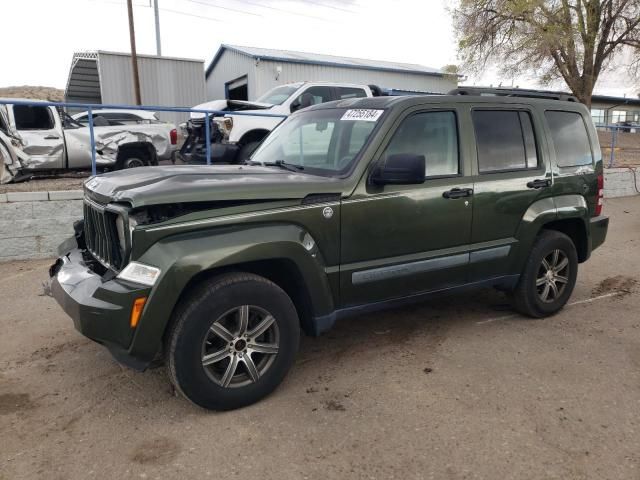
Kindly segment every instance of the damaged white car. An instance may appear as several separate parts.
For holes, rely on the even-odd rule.
[[[0,131],[4,145],[0,150],[0,184],[32,177],[39,173],[51,173],[56,171],[90,169],[92,156],[89,128],[52,106],[39,105],[35,101],[32,105],[16,104],[0,104]],[[96,167],[101,170],[111,170],[158,164],[159,160],[172,159],[177,147],[177,131],[174,125],[158,121],[126,124],[113,124],[101,116],[97,109],[94,113],[94,134],[96,153]]]

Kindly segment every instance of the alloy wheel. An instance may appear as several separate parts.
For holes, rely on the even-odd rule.
[[[205,336],[202,347],[202,365],[208,376],[217,384],[226,388],[234,388],[246,386],[256,382],[269,370],[275,360],[279,347],[279,329],[274,317],[267,311],[256,306],[248,305],[242,305],[226,312],[214,321]]]
[[[564,292],[567,286],[569,279],[569,260],[566,254],[560,249],[555,249],[543,258],[538,273],[536,280],[536,285],[537,293],[541,301],[545,303],[551,303],[557,300]]]

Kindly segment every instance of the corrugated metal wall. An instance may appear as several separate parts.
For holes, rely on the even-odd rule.
[[[426,91],[436,93],[445,93],[457,87],[457,80],[453,77],[446,77],[409,73],[404,73],[335,67],[331,66],[260,61],[256,67],[256,61],[250,57],[230,50],[226,50],[207,79],[207,100],[225,99],[225,83],[248,74],[249,94],[249,100],[254,100],[273,87],[288,83],[303,81],[321,81],[341,83],[374,84],[384,88],[418,91]],[[277,66],[281,66],[282,70],[279,75],[276,70]]]
[[[138,56],[138,63],[142,104],[148,105],[192,107],[205,101],[204,61],[188,60],[150,56]],[[131,59],[129,55],[100,52],[98,60],[102,98],[102,103],[135,104],[133,88]],[[180,113],[158,112],[159,118],[177,124],[186,120],[189,115]]]
[[[374,84],[384,88],[391,88],[416,91],[426,91],[436,93],[445,93],[457,87],[457,81],[451,77],[442,77],[430,75],[391,72],[317,65],[288,63],[281,63],[266,61],[259,64],[256,70],[257,96],[278,85],[300,81],[324,81],[341,83]],[[276,81],[276,69],[279,64],[282,70]],[[256,98],[250,95],[250,99]]]
[[[225,83],[229,82],[245,75],[248,77],[248,91],[249,99],[254,99],[262,93],[256,92],[255,77],[255,62],[252,58],[234,51],[229,50],[225,50],[206,82],[207,88],[207,100],[225,99]]]

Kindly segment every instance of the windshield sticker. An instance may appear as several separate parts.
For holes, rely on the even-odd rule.
[[[341,119],[343,121],[364,121],[373,122],[377,121],[384,111],[385,110],[363,109],[350,109],[345,112]]]

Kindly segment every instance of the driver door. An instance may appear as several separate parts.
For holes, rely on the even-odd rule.
[[[472,216],[473,185],[460,144],[458,113],[455,107],[448,109],[410,111],[401,121],[375,164],[383,162],[388,155],[399,154],[425,155],[426,165],[426,182],[416,185],[372,185],[369,179],[373,166],[364,177],[351,198],[343,201],[341,211],[341,257],[340,278],[342,307],[373,303],[461,285],[467,282]],[[459,193],[450,196],[451,191]]]

